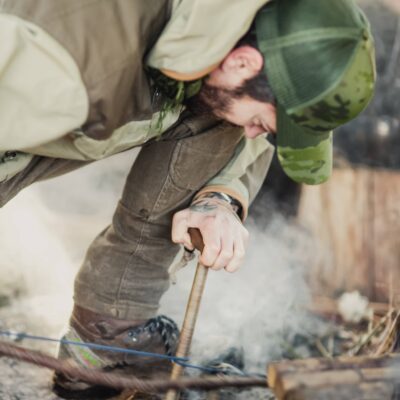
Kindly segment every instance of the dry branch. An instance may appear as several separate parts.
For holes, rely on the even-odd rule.
[[[135,390],[146,393],[162,392],[172,389],[183,390],[188,389],[211,390],[226,387],[267,387],[267,383],[264,378],[254,377],[234,377],[216,376],[196,378],[183,378],[175,381],[157,379],[147,380],[135,378],[134,376],[128,377],[112,373],[108,373],[95,370],[85,369],[77,367],[68,362],[56,359],[40,352],[26,349],[4,342],[0,341],[0,356],[2,355],[60,372],[64,374],[78,379],[91,384],[105,386],[123,390],[128,389]]]

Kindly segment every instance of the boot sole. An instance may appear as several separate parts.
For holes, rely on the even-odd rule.
[[[97,386],[93,386],[86,389],[80,390],[75,390],[67,389],[56,382],[53,385],[52,390],[58,397],[69,400],[102,400],[109,399],[118,395],[123,391],[107,387]]]

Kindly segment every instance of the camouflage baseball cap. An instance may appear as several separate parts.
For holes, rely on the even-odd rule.
[[[332,170],[332,130],[356,117],[368,104],[372,96],[376,77],[373,41],[368,21],[353,0],[278,0],[266,5],[256,16],[256,28],[258,45],[265,58],[265,71],[277,100],[277,135],[278,157],[286,174],[298,183],[318,184],[328,180]]]

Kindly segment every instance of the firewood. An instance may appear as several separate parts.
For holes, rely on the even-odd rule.
[[[363,357],[328,359],[314,359],[287,361],[271,364],[268,369],[268,383],[279,400],[316,400],[321,399],[326,400],[331,398],[336,400],[391,399],[389,395],[394,393],[396,385],[400,385],[400,355],[392,355],[387,357],[373,358]]]
[[[311,390],[306,388],[295,393],[289,394],[284,400],[392,400],[395,390],[392,384],[383,383],[374,383],[372,384],[364,384],[357,386],[342,385],[335,387],[322,388],[318,390],[312,389]]]

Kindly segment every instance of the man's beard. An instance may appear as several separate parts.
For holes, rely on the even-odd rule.
[[[186,100],[185,104],[192,113],[196,115],[209,115],[222,120],[222,115],[229,111],[233,99],[237,98],[238,94],[236,90],[225,89],[213,86],[204,81],[202,87],[198,94]]]
[[[224,115],[228,114],[234,100],[240,99],[246,97],[261,102],[275,105],[276,101],[268,82],[267,78],[262,70],[257,75],[243,82],[241,86],[233,89],[220,88],[209,84],[206,79],[203,82],[202,87],[199,93],[184,102],[187,107],[194,115],[208,115],[213,116],[219,119],[224,119]]]

